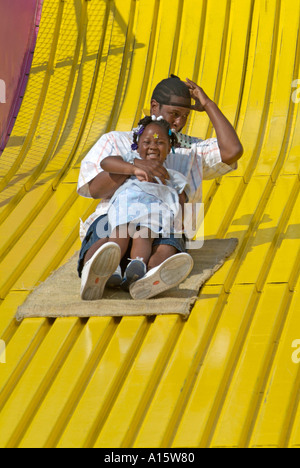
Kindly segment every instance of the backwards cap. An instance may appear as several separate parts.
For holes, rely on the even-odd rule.
[[[159,104],[163,105],[167,105],[187,108],[191,109],[191,98],[189,89],[185,83],[178,77],[172,74],[171,77],[163,80],[156,87],[153,92],[152,99],[156,100]]]

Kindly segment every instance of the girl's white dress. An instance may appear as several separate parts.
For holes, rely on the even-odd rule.
[[[189,196],[189,188],[186,177],[174,170],[168,170],[171,179],[167,181],[165,186],[157,177],[157,183],[141,182],[134,176],[130,177],[115,193],[111,199],[109,204],[108,215],[108,220],[112,231],[118,226],[130,224],[134,228],[137,226],[143,226],[148,228],[154,233],[163,237],[169,237],[170,234],[182,234],[182,214],[178,195],[184,192]],[[134,159],[141,159],[137,153],[129,152],[123,159],[127,162],[133,163]]]

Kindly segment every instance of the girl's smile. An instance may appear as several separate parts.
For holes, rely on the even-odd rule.
[[[138,151],[142,159],[146,159],[157,160],[163,163],[171,150],[170,140],[168,136],[161,127],[154,123],[148,125],[145,129],[139,140],[138,147]]]

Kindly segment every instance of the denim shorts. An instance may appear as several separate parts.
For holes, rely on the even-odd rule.
[[[78,265],[77,270],[80,278],[84,264],[84,258],[89,249],[99,240],[102,238],[108,238],[110,235],[110,230],[108,222],[108,218],[106,214],[96,219],[93,223],[89,228],[86,235],[85,239],[83,241],[79,256]],[[160,245],[169,245],[176,248],[178,252],[186,252],[186,241],[184,236],[180,237],[176,237],[172,233],[169,238],[161,237],[155,238],[153,243],[153,247]],[[106,233],[99,238],[99,228],[97,231],[97,227],[99,222],[101,222],[101,231]]]

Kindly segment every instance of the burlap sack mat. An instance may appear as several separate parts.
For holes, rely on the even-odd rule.
[[[74,255],[69,262],[53,273],[45,282],[41,284],[30,294],[25,302],[17,311],[16,318],[19,322],[22,318],[37,317],[57,317],[126,316],[150,315],[181,314],[184,318],[188,317],[197,299],[201,286],[223,265],[226,260],[235,250],[238,244],[238,239],[214,239],[206,241],[201,249],[189,251],[194,260],[194,267],[189,277],[178,287],[161,294],[153,299],[134,301],[128,293],[119,290],[106,289],[103,297],[100,301],[90,302],[80,301],[80,282],[76,270],[78,255]]]

